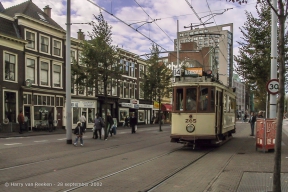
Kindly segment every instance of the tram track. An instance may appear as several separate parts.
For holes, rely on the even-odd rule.
[[[85,182],[85,184],[90,184],[104,180],[108,178],[119,174],[132,169],[143,165],[151,162],[161,158],[162,157],[169,155],[177,151],[178,151],[184,147],[180,147],[177,149],[175,149],[160,155],[158,155],[149,159],[138,163],[133,165],[120,170],[103,176],[97,178],[89,181]],[[69,192],[77,190],[77,189],[85,187],[86,186],[78,186],[71,188],[63,191],[64,190],[59,190],[64,192]]]
[[[167,175],[162,179],[151,187],[147,189],[138,191],[141,192],[151,192],[158,188],[160,186],[168,180],[174,176],[187,168],[203,158],[204,157],[213,151],[215,149],[211,149],[200,156],[198,158],[194,159],[188,163],[183,166],[179,167],[178,169],[171,173]]]
[[[55,157],[42,160],[41,160],[34,162],[20,164],[12,166],[4,167],[0,168],[0,171],[6,170],[19,167],[31,165],[52,160],[60,159],[64,157],[73,156],[75,156],[75,154],[73,153],[69,154],[67,154]],[[139,140],[123,144],[117,145],[112,146],[104,148],[101,148],[90,150],[87,151],[87,150],[79,152],[76,153],[80,155],[84,154],[99,151],[103,151],[118,148],[122,146],[129,145],[142,142],[148,140],[143,139],[141,140]],[[165,138],[168,136],[156,136],[159,138]],[[166,140],[165,142],[167,142]]]
[[[88,185],[92,185],[94,183],[104,182],[104,180],[114,176],[116,176],[127,171],[134,169],[157,160],[160,160],[160,158],[165,158],[163,157],[168,156],[176,152],[181,150],[186,147],[183,146],[176,149],[172,150],[168,152],[151,158],[133,165],[117,171],[107,174],[92,180],[87,181],[83,182]],[[214,150],[215,149],[211,149],[211,150],[205,152],[198,157],[183,166],[182,166],[175,171],[170,174],[166,176],[162,179],[160,179],[160,182],[156,182],[158,183],[153,185],[149,188],[144,190],[136,190],[140,192],[145,192],[152,191],[155,189],[170,178],[174,176],[176,174],[180,172],[194,163],[201,159],[208,154]],[[61,191],[66,192],[77,191],[77,189],[80,189],[86,187],[84,186],[77,186],[72,188],[64,190],[58,190]]]
[[[141,148],[139,147],[135,149],[127,150],[127,151],[111,155],[105,156],[106,157],[92,159],[85,162],[71,164],[71,165],[63,167],[57,169],[57,171],[68,169],[77,166],[86,164],[107,159],[121,155],[126,154],[143,149],[144,149],[155,146],[156,145],[160,145],[168,142],[166,141],[161,141],[163,142],[159,142],[151,143],[151,144],[144,147],[142,146]],[[71,157],[69,156],[75,156],[74,152],[68,156],[66,155],[54,158],[42,160],[40,161],[34,162],[18,165],[2,168],[0,170],[0,174],[5,171],[6,174],[8,170],[14,169],[21,168],[38,164],[51,162],[54,160],[60,159],[64,157],[68,159]],[[130,142],[123,145],[118,145],[113,147],[109,147],[105,148],[81,152],[83,153],[81,154],[104,150],[114,149],[119,147],[122,146],[134,144],[139,142],[143,142],[145,140],[139,140],[135,142]],[[33,174],[29,173],[29,177],[37,176],[52,172],[51,171],[51,169],[47,169],[44,171],[40,171]],[[28,177],[24,176],[19,176],[18,178],[11,180],[0,181],[0,185],[1,185],[7,182],[15,182]]]

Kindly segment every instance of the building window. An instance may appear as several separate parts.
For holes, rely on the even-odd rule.
[[[124,98],[130,98],[129,95],[129,83],[128,82],[124,82]]]
[[[87,95],[90,96],[94,96],[94,88],[90,86],[88,87],[87,88]]]
[[[139,65],[139,78],[144,78],[144,65]]]
[[[120,96],[120,98],[124,98],[123,92],[124,86],[123,88],[124,82],[119,82]]]
[[[135,84],[131,83],[130,86],[130,98],[134,99],[135,97]]]
[[[131,62],[128,63],[130,63],[129,68],[130,68],[129,72],[129,76],[134,77],[135,77],[135,63]]]
[[[40,35],[40,51],[44,53],[49,53],[49,41],[50,39],[48,37]]]
[[[129,76],[129,63],[131,62],[125,61],[124,62],[124,75]]]
[[[3,119],[8,118],[10,123],[11,122],[16,123],[17,113],[16,114],[17,104],[17,94],[16,92],[4,91],[4,108]]]
[[[73,64],[75,59],[76,62],[76,51],[75,50],[71,50],[71,56],[70,54],[71,58],[71,64]]]
[[[62,83],[61,78],[62,80],[61,71],[62,73],[61,66],[62,65],[55,64],[53,64],[53,87],[62,87]]]
[[[144,97],[144,91],[142,89],[143,84],[141,81],[139,84],[139,98],[143,99]]]
[[[26,61],[26,80],[29,79],[31,79],[29,80],[33,83],[31,84],[36,84],[35,79],[36,81],[36,70],[35,59],[29,58],[27,58]]]
[[[48,62],[41,61],[41,71],[40,75],[41,81],[40,85],[48,86],[49,84],[49,66]]]
[[[117,96],[117,81],[113,80],[112,83],[112,96]]]
[[[12,81],[16,81],[16,57],[17,59],[16,55],[12,54],[6,52],[5,55],[5,63],[4,68],[5,76],[5,80]]]
[[[28,42],[28,44],[26,44],[26,48],[34,49],[35,51],[36,40],[35,36],[36,38],[36,33],[34,33],[30,31],[26,31],[26,39]]]
[[[61,41],[55,40],[53,40],[53,54],[56,56],[61,56],[61,43],[62,45]]]

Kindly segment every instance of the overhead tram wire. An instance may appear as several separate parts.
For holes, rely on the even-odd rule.
[[[205,24],[198,15],[190,3],[186,0],[185,0],[186,2],[192,10],[200,22],[203,24],[205,30],[206,29],[208,28],[206,27]],[[222,51],[219,49],[219,50],[227,62],[228,62],[227,57],[226,59]],[[216,42],[213,36],[212,37],[215,44],[216,44]],[[226,10],[228,10],[227,8]]]
[[[153,20],[153,19],[143,8],[136,0],[133,1],[137,4],[138,4],[138,5],[146,14],[149,18]],[[168,35],[156,22],[157,21],[154,22],[163,33],[165,33],[166,36],[174,43],[174,42]]]
[[[101,10],[102,10],[112,16],[126,25],[140,34],[155,44],[163,49],[163,50],[167,51],[169,51],[165,49],[165,48],[158,44],[150,38],[145,35],[137,30],[138,29],[135,29],[125,22],[113,14],[109,12],[105,9],[101,7],[95,3],[90,0],[86,0],[89,2],[100,9]],[[172,55],[177,58],[178,57],[173,54],[170,54]]]

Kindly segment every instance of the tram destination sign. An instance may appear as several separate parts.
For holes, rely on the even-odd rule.
[[[201,77],[203,74],[202,75],[203,71],[203,70],[204,69],[195,67],[191,67],[189,68],[185,68],[185,70],[184,75],[187,76],[193,76],[197,75]]]
[[[269,93],[274,95],[279,93],[279,80],[277,79],[271,79],[271,81],[270,79],[266,85],[266,88]]]

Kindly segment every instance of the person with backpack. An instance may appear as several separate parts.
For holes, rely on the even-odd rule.
[[[77,126],[74,130],[74,134],[77,136],[74,143],[74,146],[77,146],[78,140],[80,137],[80,145],[83,146],[84,146],[83,141],[83,135],[85,132],[84,128],[81,126],[81,122],[77,122]]]
[[[97,131],[99,134],[100,140],[101,138],[101,130],[103,126],[104,128],[104,123],[102,119],[99,114],[100,113],[96,113],[96,117],[94,121],[93,137],[93,139],[98,139],[98,136]]]

